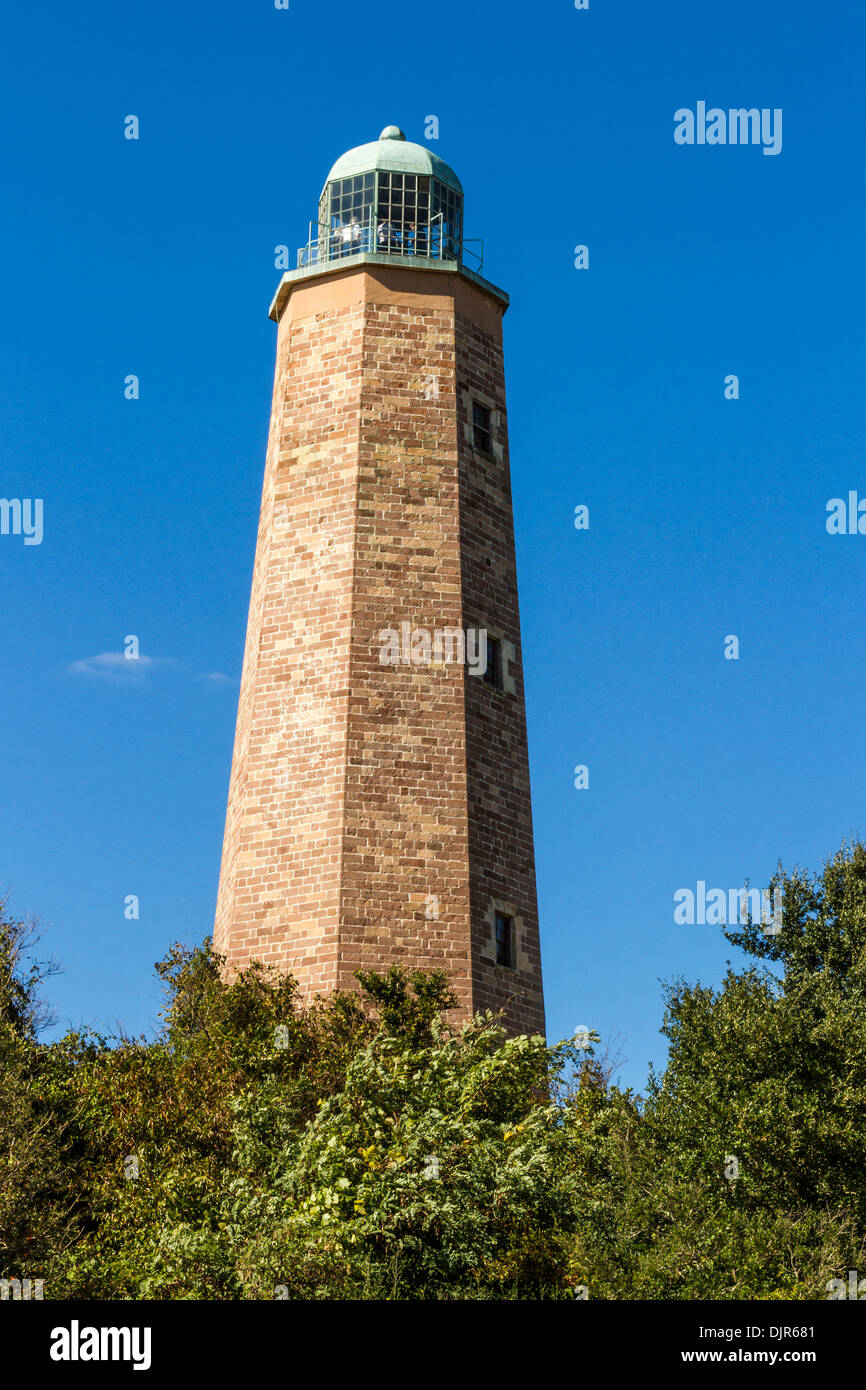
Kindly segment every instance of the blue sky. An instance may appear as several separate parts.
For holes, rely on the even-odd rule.
[[[2,51],[4,317],[0,345],[0,497],[44,498],[44,542],[0,535],[3,612],[1,880],[16,911],[38,913],[65,971],[50,987],[62,1024],[152,1030],[161,994],[151,966],[173,940],[200,941],[212,925],[271,392],[275,335],[266,310],[279,278],[273,247],[303,244],[325,173],[338,155],[393,122],[421,142],[427,115],[439,116],[437,152],[458,170],[466,191],[466,235],[485,237],[485,274],[513,297],[505,326],[510,435],[549,1037],[586,1025],[620,1037],[623,1081],[642,1087],[649,1060],[662,1061],[660,979],[719,980],[733,951],[716,926],[675,926],[672,897],[679,887],[765,884],[778,860],[816,867],[850,833],[864,833],[864,536],[828,536],[826,501],[866,487],[864,457],[864,19],[858,3],[732,0],[725,6],[607,0],[473,4],[452,10],[296,0],[283,12],[266,2],[71,6],[50,2],[5,15]],[[673,112],[703,100],[711,106],[783,109],[783,152],[766,158],[759,147],[676,145]],[[91,658],[120,650],[132,633],[149,659],[135,675]],[[574,530],[575,504],[590,506],[590,530]],[[140,376],[141,399],[124,400],[126,374]],[[128,113],[142,122],[139,142],[122,138]],[[575,764],[589,765],[590,789],[574,790]],[[740,637],[740,660],[724,660],[725,635]],[[140,896],[140,920],[124,919],[125,895]],[[574,245],[589,245],[589,270],[574,269]],[[740,377],[740,399],[724,399],[728,374]]]

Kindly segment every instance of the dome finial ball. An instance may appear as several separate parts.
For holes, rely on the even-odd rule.
[[[396,140],[405,141],[406,137],[403,131],[397,125],[389,125],[383,129],[379,137],[380,140]]]

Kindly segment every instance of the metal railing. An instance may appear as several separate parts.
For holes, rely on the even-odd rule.
[[[297,251],[297,269],[335,262],[357,255],[373,253],[417,259],[447,261],[464,264],[477,273],[481,272],[483,264],[483,239],[477,238],[460,241],[442,226],[441,214],[437,214],[426,224],[397,224],[371,217],[362,222],[358,220],[319,236],[319,226],[310,223],[308,242]]]

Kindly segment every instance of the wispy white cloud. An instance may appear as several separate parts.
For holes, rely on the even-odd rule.
[[[198,678],[199,679],[217,685],[229,684],[233,685],[236,684],[235,679],[221,672],[202,673]]]
[[[119,680],[141,680],[151,671],[158,667],[177,665],[172,658],[158,658],[142,655],[134,659],[126,657],[123,652],[105,652],[72,662],[66,669],[72,674],[98,677]]]
[[[136,658],[129,658],[122,652],[105,652],[69,663],[66,670],[73,675],[119,681],[140,683],[158,668],[181,668],[183,664],[172,658],[159,658],[141,654]],[[237,680],[220,671],[197,674],[194,678],[214,686],[232,686],[237,684]]]

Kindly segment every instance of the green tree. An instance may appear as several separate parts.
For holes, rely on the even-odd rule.
[[[866,848],[844,845],[818,875],[779,870],[773,885],[783,891],[782,932],[772,936],[758,920],[725,932],[730,941],[764,964],[729,971],[718,990],[677,981],[667,987],[663,1029],[671,1048],[663,1075],[651,1075],[645,1103],[615,1091],[593,1099],[582,1139],[591,1182],[582,1197],[583,1217],[578,1250],[601,1296],[648,1298],[812,1298],[826,1296],[826,1281],[849,1266],[863,1267],[866,1224],[866,1170],[861,1160],[866,1134]]]
[[[18,920],[7,914],[5,901],[0,903],[0,1278],[43,1278],[49,1256],[74,1238],[73,1202],[67,1195],[66,1145],[64,1129],[47,1098],[51,1058],[37,1041],[39,1027],[50,1021],[50,1014],[41,999],[41,985],[55,970],[54,964],[30,960],[33,945],[39,938],[38,924],[30,919]]]
[[[566,1293],[567,1259],[562,1235],[570,1229],[573,1204],[567,1130],[547,1091],[562,1061],[561,1049],[547,1049],[542,1038],[508,1038],[497,1021],[487,1017],[467,1024],[455,1038],[433,1026],[431,1042],[419,1046],[410,1028],[393,1034],[386,1026],[354,1056],[341,1092],[323,1101],[313,1122],[287,1142],[274,1129],[275,1107],[239,1106],[234,1179],[226,1214],[246,1287],[253,1296],[272,1296],[276,1286],[292,1297],[527,1297]]]
[[[663,1026],[670,1058],[642,1097],[613,1085],[605,1059],[536,1037],[509,1038],[498,1017],[478,1016],[457,1031],[446,1022],[455,1002],[443,974],[360,972],[361,990],[304,1005],[291,978],[256,964],[230,978],[209,946],[172,949],[157,968],[167,993],[160,1028],[153,1041],[72,1032],[50,1045],[39,1042],[41,985],[51,967],[28,962],[33,929],[0,911],[0,1258],[3,1277],[42,1277],[51,1298],[560,1298],[585,1285],[593,1299],[823,1298],[828,1280],[866,1262],[866,846],[843,846],[818,875],[780,869],[773,884],[785,897],[779,935],[752,921],[727,933],[748,959],[716,988],[678,980],[666,987]]]

